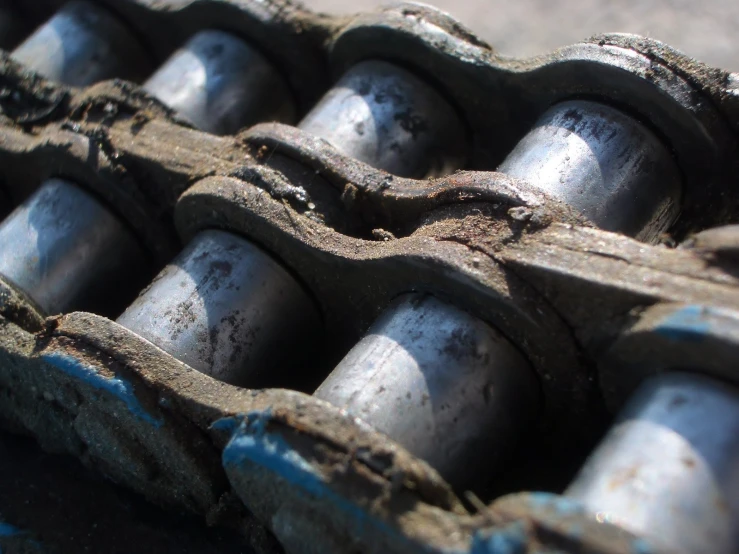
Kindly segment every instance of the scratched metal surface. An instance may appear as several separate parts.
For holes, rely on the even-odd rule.
[[[739,72],[739,3],[735,0],[520,0],[513,2],[506,0],[432,0],[427,2],[449,12],[503,54],[520,57],[542,54],[593,35],[606,32],[629,32],[661,40],[708,64]],[[369,10],[377,6],[389,4],[389,0],[303,0],[304,4],[313,9],[335,14]]]

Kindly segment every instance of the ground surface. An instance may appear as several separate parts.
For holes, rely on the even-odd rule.
[[[630,32],[659,39],[706,63],[739,72],[739,0],[470,0],[434,0],[428,2],[450,13],[503,54],[519,58],[548,52],[554,49],[603,32]],[[391,0],[302,0],[309,8],[330,13],[348,13],[372,9],[377,6],[388,4]]]

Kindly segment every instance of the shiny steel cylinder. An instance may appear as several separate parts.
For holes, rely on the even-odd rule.
[[[466,130],[452,106],[430,86],[405,69],[383,61],[367,61],[358,64],[349,70],[305,117],[299,124],[300,128],[325,139],[343,153],[378,168],[399,176],[420,178],[432,174],[448,173],[463,164],[467,150]]]
[[[410,294],[400,298],[383,314],[315,392],[316,396],[346,410],[404,446],[412,453],[428,462],[453,484],[463,486],[480,477],[478,471],[490,471],[509,451],[508,447],[517,434],[525,432],[537,414],[538,386],[532,369],[524,358],[500,333],[477,318],[430,296]]]
[[[588,461],[566,494],[579,500],[600,520],[614,523],[639,535],[647,537],[670,552],[726,554],[739,552],[739,389],[702,376],[680,373],[667,373],[646,381],[632,398],[605,439]]]
[[[563,102],[552,107],[540,118],[531,132],[522,139],[497,171],[522,179],[575,208],[602,229],[619,232],[646,240],[651,240],[669,227],[679,213],[681,193],[681,175],[670,152],[655,134],[633,118],[618,110],[597,102],[579,100]]]
[[[291,94],[285,81],[262,55],[239,38],[224,32],[213,30],[206,30],[195,35],[164,64],[142,87],[202,130],[217,134],[229,134],[264,120],[291,121],[296,113]]]
[[[272,372],[282,369],[315,338],[322,325],[320,315],[313,301],[302,287],[285,269],[259,248],[242,238],[224,231],[210,230],[198,234],[176,259],[168,265],[142,294],[116,321],[193,368],[223,381],[239,386],[252,386]]]
[[[96,82],[117,77],[136,81],[148,65],[143,51],[137,39],[127,27],[112,14],[98,4],[84,1],[74,1],[67,4],[12,52],[12,58],[49,79],[75,86],[86,86]]]
[[[68,312],[88,306],[100,296],[119,293],[119,288],[144,266],[147,258],[130,230],[103,205],[87,192],[63,179],[50,179],[0,224],[0,274],[24,293],[43,312],[48,315]]]

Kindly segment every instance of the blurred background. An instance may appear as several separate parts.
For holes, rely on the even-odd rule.
[[[658,39],[706,63],[734,71],[739,71],[739,0],[433,0],[425,2],[448,12],[493,46],[500,54],[522,57],[545,53],[557,48],[603,32],[629,32]],[[333,13],[349,13],[366,10],[391,3],[387,0],[302,0],[305,5],[315,10]]]

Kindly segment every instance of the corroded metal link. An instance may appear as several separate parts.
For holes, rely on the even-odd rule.
[[[739,548],[737,490],[739,287],[736,229],[709,230],[672,249],[692,232],[739,219],[739,204],[731,193],[739,173],[739,77],[688,60],[657,41],[611,34],[534,60],[504,61],[444,12],[410,3],[341,19],[317,15],[281,1],[109,0],[49,1],[0,9],[0,43],[12,51],[0,61],[0,183],[17,209],[0,224],[0,424],[37,438],[46,448],[76,456],[150,499],[249,531],[248,541],[263,552],[336,552],[449,552],[491,554],[503,551],[734,552]],[[25,41],[14,31],[44,22]],[[560,495],[510,492],[567,489]],[[158,270],[162,270],[134,301],[133,295]],[[620,414],[608,432],[609,412]]]

